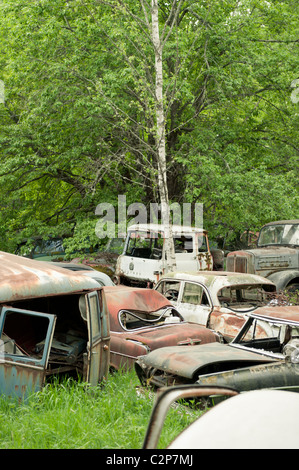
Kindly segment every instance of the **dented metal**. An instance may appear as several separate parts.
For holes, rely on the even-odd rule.
[[[165,252],[165,229],[163,224],[137,224],[129,227],[123,254],[118,258],[116,266],[116,282],[120,284],[133,285],[137,285],[143,287],[152,287],[168,269],[167,256]],[[213,269],[213,257],[209,247],[208,236],[206,231],[200,228],[172,225],[172,232],[174,243],[176,264],[178,269],[183,269],[189,272],[200,270],[209,270]],[[217,258],[214,269],[223,267],[223,252],[217,249]]]
[[[228,272],[203,271],[195,273],[176,272],[168,274],[162,277],[154,288],[167,297],[179,311],[186,321],[196,322],[220,333],[227,342],[231,341],[236,335],[246,320],[246,313],[256,308],[263,308],[270,303],[276,292],[275,284],[269,280],[257,275]],[[276,309],[274,302],[271,308]]]
[[[0,251],[0,394],[22,397],[40,389],[43,385],[47,376],[60,373],[82,374],[84,380],[95,385],[107,375],[109,366],[109,351],[110,343],[109,318],[104,294],[96,281],[86,276],[41,262],[6,253]]]
[[[136,367],[136,372],[142,384],[157,387],[188,383],[196,383],[207,386],[231,387],[240,392],[257,389],[271,388],[295,391],[299,391],[299,316],[297,308],[290,306],[286,310],[275,313],[270,309],[262,315],[257,311],[248,315],[248,319],[232,342],[228,344],[215,343],[203,345],[199,347],[195,346],[191,349],[175,347],[169,347],[159,351],[153,351],[149,355],[137,358]],[[262,338],[256,334],[258,326],[272,333]]]
[[[235,251],[228,253],[226,260],[226,270],[234,272],[258,274],[272,280],[276,285],[278,290],[282,290],[286,288],[299,289],[299,219],[295,220],[285,220],[273,222],[264,225],[259,234],[256,248],[245,250]]]
[[[184,344],[191,348],[196,344],[202,344],[220,341],[219,335],[212,331],[197,324],[184,322],[179,313],[168,300],[157,291],[144,288],[136,288],[124,286],[103,287],[110,316],[110,331],[111,339],[110,366],[116,369],[122,367],[133,367],[137,357],[166,346]]]

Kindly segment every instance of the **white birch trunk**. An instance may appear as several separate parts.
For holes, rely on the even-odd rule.
[[[165,129],[164,107],[163,98],[163,69],[162,54],[163,50],[162,43],[160,39],[159,29],[158,6],[158,0],[152,0],[152,38],[155,55],[155,69],[156,79],[155,83],[156,101],[156,117],[157,129],[156,134],[158,169],[158,186],[160,198],[162,221],[165,227],[165,250],[167,261],[167,271],[174,271],[176,268],[176,263],[173,238],[172,235],[172,227],[170,221],[170,215],[167,183],[166,162]]]

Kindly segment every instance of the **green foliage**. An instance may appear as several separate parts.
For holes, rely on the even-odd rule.
[[[142,8],[142,2],[113,0],[109,3],[93,0],[79,1],[47,0],[23,2],[19,0],[2,0],[0,7],[0,78],[5,84],[5,104],[0,103],[0,131],[1,249],[12,250],[20,239],[33,235],[72,232],[77,234],[73,244],[81,248],[87,235],[94,239],[93,224],[96,206],[102,201],[115,203],[118,194],[125,194],[129,202],[157,202],[157,164],[155,156],[155,91],[154,56],[145,15],[150,19],[149,7]],[[271,2],[254,0],[214,2],[184,0],[175,26],[167,39],[163,53],[164,86],[169,194],[172,202],[202,202],[204,206],[204,224],[212,237],[233,238],[245,229],[259,229],[262,224],[271,220],[298,217],[298,104],[291,101],[291,84],[298,76],[298,4],[294,1],[275,0]],[[159,2],[161,31],[169,32],[175,2]]]

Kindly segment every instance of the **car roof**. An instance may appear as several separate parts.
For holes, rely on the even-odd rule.
[[[264,225],[263,227],[266,226],[270,225],[283,224],[297,224],[299,223],[299,219],[295,219],[293,220],[282,220],[270,222]]]
[[[0,251],[0,302],[7,302],[38,297],[71,293],[85,290],[98,289],[99,285],[95,280],[90,277],[84,276],[72,271],[55,266],[51,266],[48,262],[39,261]]]
[[[87,265],[80,263],[76,263],[60,261],[59,262],[51,261],[46,261],[51,265],[75,271],[80,271],[84,270],[93,271],[95,270],[91,267]]]
[[[286,322],[294,323],[299,327],[299,305],[291,305],[289,306],[265,306],[257,309],[249,314],[249,316],[261,320],[285,323]]]
[[[168,278],[180,280],[200,282],[208,287],[217,282],[218,289],[219,288],[232,285],[261,284],[267,285],[275,288],[275,284],[270,280],[258,275],[246,273],[242,273],[221,271],[200,271],[196,272],[175,272],[166,274],[160,278],[162,279]]]
[[[50,265],[52,265],[73,271],[77,272],[79,274],[83,275],[88,276],[95,279],[100,283],[104,285],[111,285],[111,286],[115,285],[113,281],[111,279],[107,274],[93,268],[91,266],[80,263],[57,262],[47,261]]]
[[[131,287],[120,285],[116,286],[104,286],[103,288],[108,308],[110,315],[116,317],[120,310],[128,310],[148,312],[148,313],[157,311],[166,306],[172,306],[172,304],[160,293],[152,289],[135,287]]]
[[[157,231],[164,231],[165,229],[165,225],[163,224],[135,224],[128,227],[128,231],[136,230],[145,231],[150,231],[148,230]],[[197,232],[203,233],[207,233],[205,232],[207,231],[202,228],[193,227],[189,226],[176,225],[172,225],[171,227],[172,229],[172,233],[175,234],[180,233],[178,234],[187,233],[199,233]]]

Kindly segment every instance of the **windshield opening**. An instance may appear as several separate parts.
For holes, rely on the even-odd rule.
[[[160,260],[162,259],[164,238],[162,234],[158,232],[145,232],[131,231],[129,234],[125,255],[140,258]],[[194,248],[193,236],[173,236],[175,253],[192,253]],[[204,240],[203,245],[203,249],[206,249],[206,243]]]
[[[173,307],[167,307],[162,309],[155,312],[149,312],[122,310],[119,313],[119,321],[121,326],[126,330],[130,330],[147,327],[170,323],[177,323],[182,321],[182,319],[178,313]]]
[[[266,305],[271,302],[275,293],[275,288],[273,288],[273,291],[269,291],[269,286],[255,285],[235,285],[225,287],[218,291],[218,294],[217,294],[219,302],[222,307],[233,307],[234,309],[238,308],[254,306],[259,306]]]
[[[125,255],[139,258],[154,259],[159,260],[162,258],[163,240],[161,233],[155,232],[143,232],[133,231],[129,233],[129,237],[126,248]]]
[[[258,241],[258,246],[271,245],[299,245],[299,224],[274,224],[276,225],[271,225],[263,227],[260,233]]]
[[[298,358],[299,358],[299,329],[298,325],[278,322],[274,321],[268,321],[258,318],[251,318],[247,323],[236,343],[242,346],[260,353],[269,355],[274,354],[279,355],[284,358],[290,356],[296,349]]]

